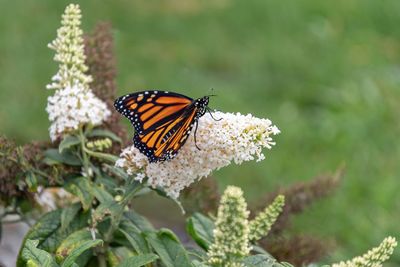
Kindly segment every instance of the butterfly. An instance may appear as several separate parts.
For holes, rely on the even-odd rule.
[[[195,99],[176,93],[165,91],[157,91],[155,90],[138,92],[122,96],[115,100],[114,105],[117,111],[129,119],[135,129],[135,133],[133,139],[134,145],[142,153],[147,156],[149,162],[159,162],[169,160],[175,157],[180,149],[185,143],[194,125],[196,124],[195,135],[194,134],[196,144],[196,132],[198,123],[198,119],[208,111],[211,113],[208,106],[209,100],[209,96],[205,96],[201,98]]]

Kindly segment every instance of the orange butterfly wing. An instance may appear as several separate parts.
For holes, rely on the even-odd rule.
[[[136,133],[134,137],[134,144],[140,151],[148,157],[150,162],[162,161],[171,159],[175,157],[179,149],[183,146],[187,139],[195,122],[195,117],[197,108],[192,108],[176,119],[165,124],[143,135]]]
[[[193,99],[187,97],[179,94],[160,91],[146,91],[127,95],[121,97],[116,100],[114,105],[118,111],[129,119],[134,127],[136,132],[133,140],[135,146],[144,154],[148,157],[150,162],[154,162],[172,159],[180,148],[185,142],[196,119],[197,108],[193,104]]]
[[[116,110],[129,119],[134,127],[137,133],[141,134],[145,134],[166,123],[175,119],[184,113],[186,108],[193,102],[193,99],[187,97],[176,93],[160,91],[145,91],[126,95],[117,99],[114,104]]]

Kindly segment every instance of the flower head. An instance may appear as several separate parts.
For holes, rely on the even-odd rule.
[[[99,139],[92,141],[87,142],[87,144],[86,144],[88,148],[93,149],[98,151],[102,151],[111,147],[112,146],[112,142],[111,139],[107,138],[102,138],[104,139]]]
[[[374,248],[370,250],[365,254],[357,257],[351,260],[344,262],[337,263],[332,265],[332,267],[378,267],[382,266],[382,263],[388,260],[393,253],[394,249],[397,245],[396,239],[392,237],[386,237],[379,246]]]
[[[193,134],[189,137],[187,142],[179,151],[178,155],[171,160],[159,163],[149,163],[146,156],[141,153],[136,147],[132,146],[127,148],[122,152],[121,157],[117,162],[117,166],[125,168],[129,174],[142,173],[148,177],[148,183],[153,187],[163,187],[171,197],[177,198],[181,190],[188,186],[196,180],[209,175],[213,170],[217,170],[232,163],[240,164],[246,161],[255,160],[259,161],[265,158],[262,149],[266,148],[270,149],[275,144],[272,139],[272,135],[279,134],[278,128],[272,124],[270,120],[257,118],[249,114],[247,115],[228,113],[214,112],[213,116],[222,120],[216,122],[208,113],[199,119],[196,137],[196,143],[200,150],[196,147]]]
[[[284,204],[285,199],[283,195],[278,195],[275,199],[272,204],[266,207],[265,210],[261,212],[251,221],[249,226],[250,230],[250,234],[249,238],[253,241],[256,241],[267,235],[271,228],[282,211]]]
[[[56,54],[54,60],[59,62],[59,70],[52,80],[52,83],[46,87],[52,89],[57,89],[54,95],[49,97],[46,109],[49,115],[49,119],[52,123],[50,129],[50,137],[54,141],[65,133],[71,131],[76,130],[81,126],[86,124],[99,125],[109,117],[111,113],[104,102],[95,96],[89,88],[89,84],[93,79],[85,73],[88,69],[84,62],[85,59],[82,34],[82,30],[79,28],[81,16],[79,6],[71,4],[66,9],[62,17],[62,27],[57,30],[57,37],[53,42],[49,44],[50,48],[55,50]]]
[[[91,90],[84,90],[77,85],[73,87],[68,87],[56,91],[54,95],[49,97],[46,109],[49,115],[49,119],[52,123],[50,127],[50,138],[54,141],[64,133],[76,130],[82,125],[88,124],[95,125],[99,125],[110,115],[110,111],[107,108],[106,104],[96,97]]]
[[[74,86],[75,84],[79,84],[87,90],[88,85],[92,80],[91,76],[84,74],[88,71],[88,67],[85,64],[85,58],[82,31],[80,28],[81,20],[81,13],[79,5],[71,4],[66,7],[65,12],[62,16],[61,26],[57,31],[57,38],[50,43],[48,47],[56,51],[54,58],[55,61],[59,62],[59,69],[56,75],[53,76],[52,83],[47,86],[48,89],[61,89]]]
[[[242,258],[246,256],[250,253],[249,238],[249,225],[247,219],[249,215],[246,202],[243,196],[243,192],[240,188],[233,186],[229,186],[225,191],[221,199],[220,205],[218,209],[217,219],[215,224],[214,235],[214,242],[210,247],[208,254],[210,264],[218,266],[243,266],[240,262]]]

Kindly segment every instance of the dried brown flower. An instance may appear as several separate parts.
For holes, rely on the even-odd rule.
[[[310,236],[306,236],[295,236],[287,238],[282,237],[271,240],[267,239],[261,240],[260,245],[264,248],[279,261],[289,262],[295,266],[303,266],[320,261],[323,257],[327,255],[329,246],[327,246],[326,242]]]
[[[13,198],[26,197],[30,199],[32,198],[32,193],[28,191],[25,182],[25,178],[27,170],[36,169],[48,174],[49,177],[53,177],[51,168],[42,163],[42,160],[44,156],[44,151],[52,145],[48,142],[33,142],[20,147],[19,147],[12,141],[1,135],[0,140],[0,201],[9,204]],[[53,181],[46,181],[49,185]]]
[[[16,146],[13,142],[2,136],[0,138],[0,202],[4,202],[8,203],[11,198],[20,196],[22,193],[18,188],[17,181],[17,177],[20,170],[17,161]]]
[[[35,141],[24,145],[22,150],[23,152],[23,157],[32,165],[38,167],[42,167],[41,160],[42,160],[44,156],[43,154],[46,149],[53,147],[52,143],[44,141],[43,142]]]
[[[316,201],[330,195],[338,186],[341,178],[344,172],[344,168],[340,168],[333,174],[321,175],[316,177],[310,181],[306,182],[300,182],[286,188],[281,188],[269,194],[256,202],[257,204],[253,205],[253,209],[256,213],[264,208],[266,203],[272,203],[276,196],[281,194],[285,196],[285,205],[283,210],[277,221],[273,226],[270,233],[272,235],[277,235],[290,225],[290,216],[303,212],[308,207]]]
[[[275,257],[281,261],[285,261],[290,262],[296,266],[301,266],[321,260],[326,255],[329,250],[326,241],[322,241],[308,236],[288,236],[283,233],[290,225],[291,216],[302,212],[308,207],[316,201],[330,195],[338,186],[341,178],[344,172],[344,168],[340,167],[334,174],[320,175],[308,182],[303,182],[295,184],[287,188],[281,188],[258,201],[254,206],[253,211],[260,211],[265,205],[265,203],[271,203],[279,193],[285,196],[285,205],[281,214],[276,221],[267,237],[260,241],[260,245]]]
[[[116,62],[114,54],[113,39],[110,23],[104,22],[99,22],[96,26],[92,33],[87,35],[84,37],[86,62],[89,68],[89,74],[93,77],[93,81],[91,84],[91,88],[96,96],[103,100],[107,105],[112,114],[106,122],[105,126],[120,137],[125,142],[127,138],[126,131],[120,122],[121,117],[120,114],[115,111],[113,104],[116,97],[116,93],[117,89],[116,84]],[[114,148],[113,151],[120,151],[120,148]]]
[[[73,168],[66,166],[59,166],[57,170],[54,168],[43,163],[44,153],[47,149],[57,147],[54,143],[49,142],[45,141],[33,141],[33,142],[26,144],[22,147],[23,157],[32,168],[39,170],[47,175],[46,186],[56,186],[58,182],[57,181],[57,177],[63,173],[67,173],[67,170],[72,170]]]

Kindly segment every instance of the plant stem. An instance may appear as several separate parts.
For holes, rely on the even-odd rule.
[[[124,207],[129,204],[129,203],[133,198],[137,192],[141,190],[143,187],[144,186],[140,183],[133,183],[135,184],[130,185],[134,187],[127,193],[126,194],[120,203],[123,207]]]
[[[84,150],[87,154],[92,156],[95,157],[107,160],[113,163],[119,158],[115,156],[110,154],[98,152],[93,151],[88,149],[89,148],[83,147]]]
[[[86,139],[83,133],[82,127],[80,127],[79,130],[79,137],[81,144],[81,150],[83,162],[85,173],[86,174],[88,175],[89,173],[89,162],[88,155],[86,153],[85,141]]]
[[[133,188],[127,192],[122,200],[118,203],[121,207],[121,208],[118,213],[115,217],[115,222],[111,224],[111,225],[106,233],[105,232],[104,238],[105,242],[109,242],[112,238],[114,233],[118,227],[120,223],[124,210],[125,206],[128,205],[135,195],[135,193],[139,191],[143,187],[140,183],[137,183],[129,185],[132,186]],[[128,185],[128,188],[129,190],[129,186]]]
[[[51,179],[51,176],[47,174],[42,171],[34,169],[32,169],[33,172],[48,179]]]
[[[97,257],[98,259],[99,267],[107,267],[107,262],[105,256],[103,252],[99,252],[101,253],[98,253]]]

